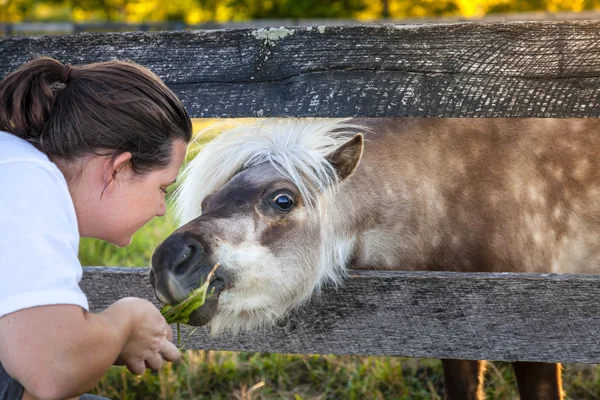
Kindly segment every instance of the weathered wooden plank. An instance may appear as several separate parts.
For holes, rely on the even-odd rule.
[[[210,338],[205,328],[200,328],[190,336],[183,334],[187,348],[267,352],[403,356],[444,358],[539,361],[577,363],[600,363],[600,343],[597,338],[600,327],[600,277],[588,275],[565,275],[405,272],[367,272],[351,271],[351,278],[339,289],[329,288],[292,316],[283,327],[276,327],[265,331]],[[89,297],[92,310],[101,310],[120,297],[135,296],[146,298],[157,304],[147,279],[148,269],[106,268],[87,267],[81,285]]]
[[[160,75],[180,96],[193,117],[268,117],[272,116],[323,117],[600,117],[600,22],[594,21],[555,22],[465,23],[430,25],[329,26],[270,29],[245,29],[175,32],[95,34],[35,37],[0,37],[0,76],[37,55],[51,55],[65,62],[80,63],[116,58],[128,58],[147,66]]]

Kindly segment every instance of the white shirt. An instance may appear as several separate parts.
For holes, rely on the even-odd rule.
[[[87,298],[78,285],[83,271],[78,258],[79,234],[74,206],[64,177],[58,168],[42,153],[29,143],[13,135],[0,131],[0,317],[19,310],[42,305],[73,304],[88,310]]]

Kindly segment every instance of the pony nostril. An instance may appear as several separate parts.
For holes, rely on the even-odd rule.
[[[190,265],[190,261],[198,254],[202,255],[202,248],[197,244],[189,244],[183,248],[178,260],[174,264],[172,268],[173,272],[177,275],[185,275]]]

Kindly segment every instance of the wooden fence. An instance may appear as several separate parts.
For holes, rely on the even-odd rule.
[[[51,55],[65,62],[79,63],[118,58],[129,58],[154,70],[182,99],[192,117],[556,117],[600,117],[600,21],[577,21],[569,22],[530,22],[466,23],[405,26],[384,25],[288,27],[284,28],[130,33],[0,38],[0,77],[36,55]],[[476,359],[600,363],[600,277],[585,275],[492,274],[401,272],[351,272],[351,276],[341,288],[328,288],[282,325],[265,331],[211,339],[203,328],[184,338],[189,348],[241,350],[299,353],[392,355]],[[134,295],[155,301],[146,277],[148,269],[86,268],[82,285],[94,310],[100,310],[120,297]]]

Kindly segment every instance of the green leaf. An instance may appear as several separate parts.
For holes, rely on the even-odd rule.
[[[186,299],[175,305],[166,305],[161,308],[161,313],[169,324],[179,323],[188,324],[191,313],[203,305],[205,302],[210,281],[216,270],[220,266],[217,263],[210,272],[201,286],[190,293]]]

